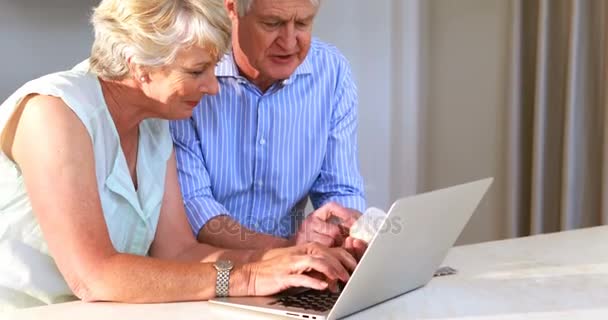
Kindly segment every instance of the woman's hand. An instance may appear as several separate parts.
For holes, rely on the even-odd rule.
[[[248,276],[247,296],[265,296],[274,294],[292,287],[305,287],[318,290],[326,290],[330,284],[334,284],[338,281],[347,282],[356,265],[356,260],[345,250],[341,248],[327,248],[315,243],[306,244],[274,251],[271,257],[265,256],[264,260],[242,266],[243,270]]]
[[[313,242],[309,242],[311,243],[306,243],[287,247],[277,248],[266,250],[260,250],[255,253],[251,261],[261,261],[266,260],[273,259],[280,256],[287,255],[312,255],[319,254],[323,252],[326,252],[328,248],[326,246]],[[347,252],[351,252],[348,249]]]

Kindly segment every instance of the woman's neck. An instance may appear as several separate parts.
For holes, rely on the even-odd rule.
[[[104,98],[110,114],[114,122],[120,138],[126,138],[137,137],[139,125],[142,121],[150,116],[146,110],[150,107],[145,103],[150,100],[145,96],[137,84],[130,80],[123,80],[117,81],[100,79]]]

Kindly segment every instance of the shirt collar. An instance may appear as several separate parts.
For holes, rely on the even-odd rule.
[[[224,77],[243,78],[240,74],[234,60],[233,53],[231,52],[226,54],[225,54],[217,66],[216,65],[215,73],[217,77]],[[282,81],[291,82],[296,76],[303,75],[308,75],[313,73],[310,50],[304,61],[298,66],[294,72],[294,74],[287,79]]]
[[[240,75],[233,58],[232,52],[225,54],[218,64],[215,69],[215,75],[218,77],[233,77],[237,78],[241,76]]]
[[[310,50],[309,51],[306,57],[302,63],[297,67],[294,73],[294,75],[307,75],[312,74],[313,70],[312,66]]]

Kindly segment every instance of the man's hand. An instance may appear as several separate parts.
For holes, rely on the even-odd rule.
[[[328,247],[338,246],[342,246],[346,238],[349,234],[350,228],[361,215],[358,211],[340,206],[339,204],[332,202],[326,204],[309,215],[303,222],[298,231],[294,236],[292,240],[295,245],[311,242],[315,242]]]
[[[344,242],[343,244],[343,248],[348,252],[358,261],[360,261],[367,248],[367,244],[365,241],[351,237],[347,237]]]

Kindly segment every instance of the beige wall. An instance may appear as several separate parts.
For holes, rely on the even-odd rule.
[[[390,83],[396,79],[406,79],[398,74],[410,70],[420,73],[419,77],[424,82],[419,88],[424,94],[419,110],[423,118],[420,128],[420,172],[417,190],[424,191],[449,186],[488,176],[495,176],[495,183],[460,238],[459,243],[468,243],[499,239],[505,236],[505,219],[503,177],[505,142],[511,0],[329,0],[324,2],[315,29],[318,36],[337,45],[350,60],[360,89],[360,142],[362,171],[366,180],[370,204],[386,209],[396,198],[411,193],[401,181],[390,181],[403,177],[398,168],[408,167],[401,164],[416,148],[404,150],[399,142],[408,138],[401,128],[408,126],[406,119],[416,114],[403,114],[401,120],[395,121],[390,117],[404,112],[403,95],[398,95],[399,91],[407,92],[413,84],[406,82]],[[412,19],[407,10],[415,6],[401,4],[417,2],[421,10],[417,17],[421,19],[422,25],[418,31],[402,19]],[[416,46],[423,47],[422,66],[417,70],[408,65],[409,61],[405,56],[415,54]],[[415,38],[401,36],[411,31],[420,32],[421,43],[401,43]]]
[[[338,47],[350,62],[354,78],[359,90],[359,155],[361,172],[365,179],[365,185],[368,205],[387,209],[391,202],[390,195],[391,105],[392,93],[390,83],[392,70],[390,62],[392,58],[391,18],[392,0],[325,0],[315,21],[314,35]]]
[[[505,236],[505,223],[503,162],[506,139],[505,129],[507,98],[510,16],[510,0],[430,0],[429,5],[428,65],[426,143],[423,189],[434,189],[488,176],[496,177],[492,188],[460,238],[460,243],[466,243],[497,239]]]

